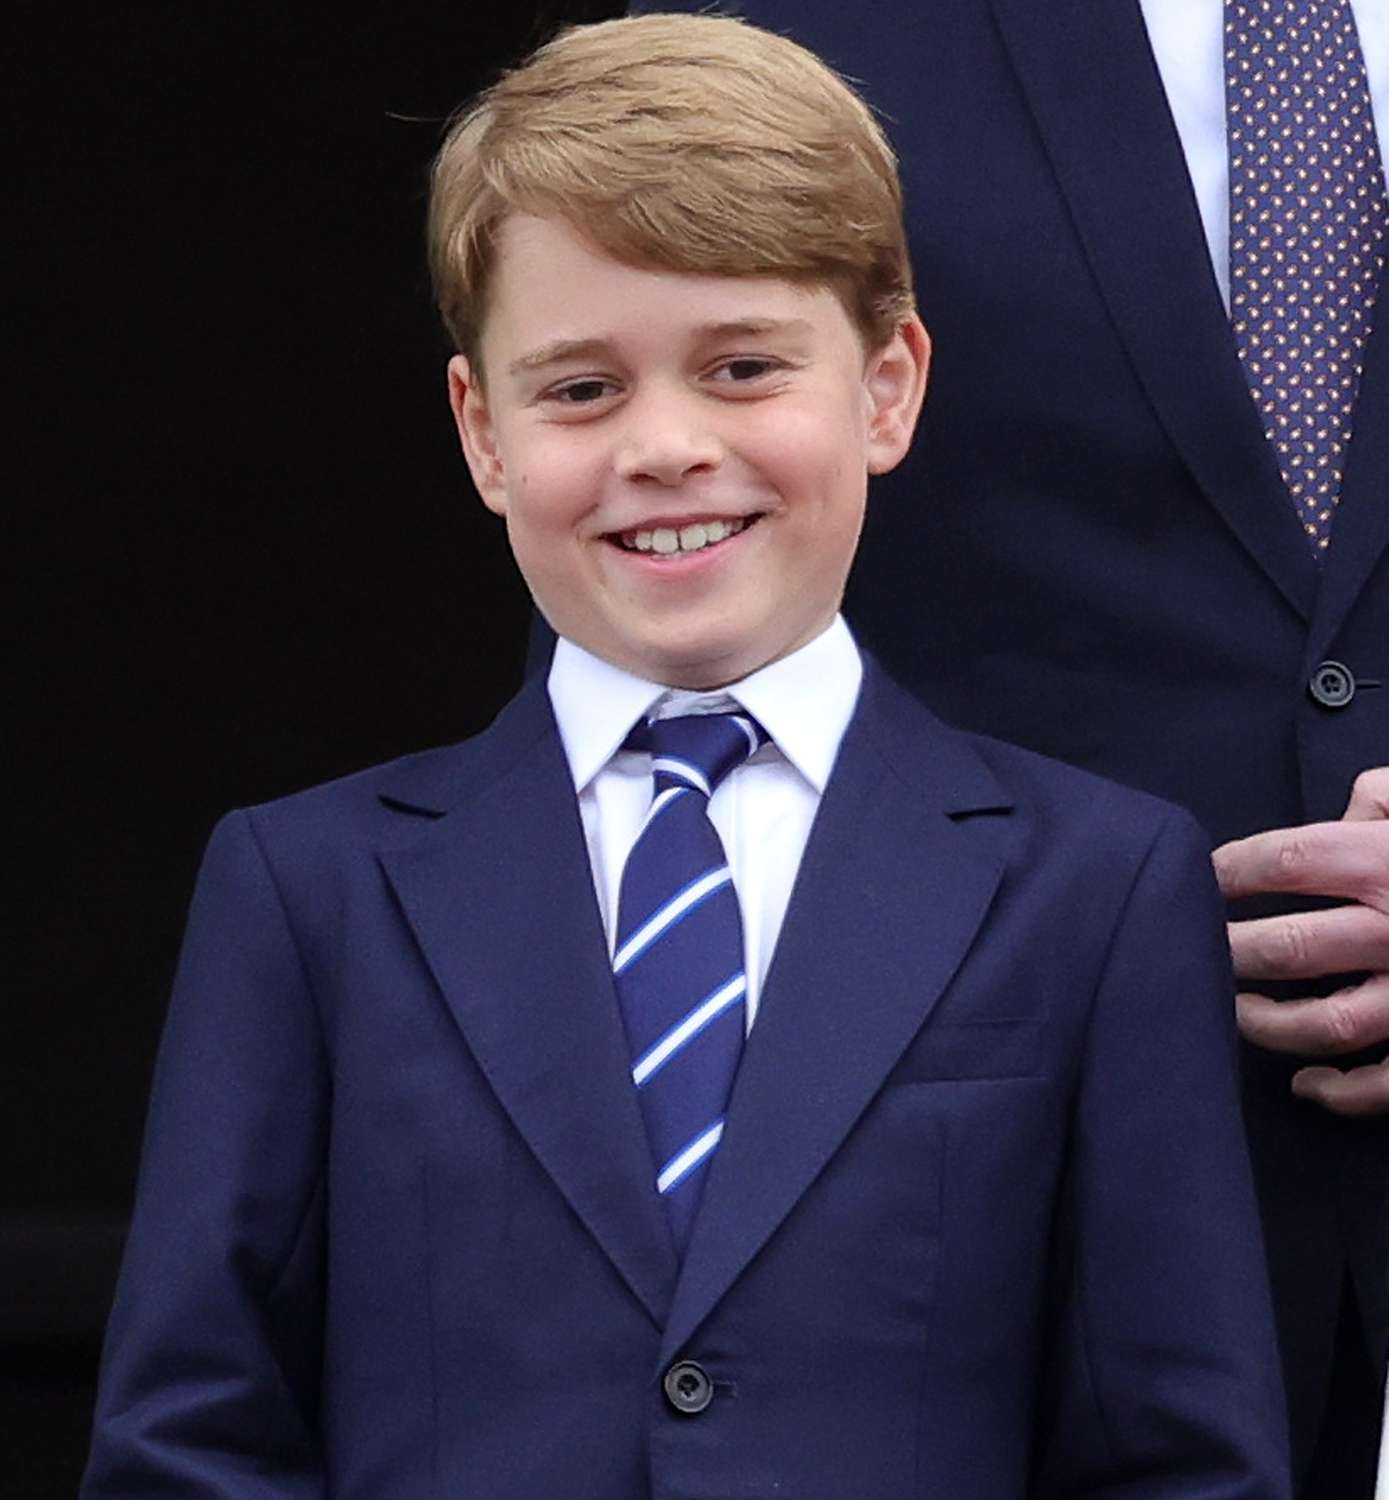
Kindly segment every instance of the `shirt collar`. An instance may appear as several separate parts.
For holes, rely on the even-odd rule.
[[[862,678],[862,661],[844,618],[837,614],[828,628],[804,646],[718,692],[736,700],[762,724],[778,749],[819,794],[823,795],[842,738],[852,715]],[[582,791],[615,755],[633,724],[651,712],[671,689],[628,673],[561,636],[557,643],[548,679],[548,690],[576,791]]]

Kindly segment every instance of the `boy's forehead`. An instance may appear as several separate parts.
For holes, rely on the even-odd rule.
[[[659,327],[691,339],[739,334],[811,338],[827,321],[849,323],[837,296],[825,287],[770,275],[724,275],[628,262],[612,255],[566,220],[516,213],[501,223],[494,237],[494,255],[482,341],[504,357],[508,367],[530,368],[566,353],[582,353],[582,345],[604,342],[625,331],[637,333]]]

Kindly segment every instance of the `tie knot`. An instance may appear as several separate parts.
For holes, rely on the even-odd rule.
[[[651,752],[656,792],[675,786],[689,787],[708,797],[731,771],[754,753],[769,738],[760,725],[746,712],[689,715],[659,719],[636,726],[625,743],[626,748]]]

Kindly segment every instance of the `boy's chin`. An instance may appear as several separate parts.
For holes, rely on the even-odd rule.
[[[584,633],[560,632],[592,655],[636,677],[668,687],[696,691],[713,691],[748,676],[775,656],[748,649],[744,642],[711,642],[707,649],[690,650],[686,642],[673,647],[664,642],[585,638]]]
[[[791,652],[795,646],[740,640],[725,642],[709,642],[701,651],[640,648],[633,652],[625,668],[635,675],[671,688],[705,692],[717,690],[744,679]]]
[[[739,681],[797,651],[832,624],[838,601],[813,618],[800,612],[790,619],[785,608],[777,618],[768,618],[766,611],[726,608],[718,619],[709,611],[685,613],[683,620],[599,621],[592,617],[549,620],[556,632],[594,656],[642,680],[688,691],[712,692]]]

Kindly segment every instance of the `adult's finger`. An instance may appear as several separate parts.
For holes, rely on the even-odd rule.
[[[1353,784],[1351,795],[1343,817],[1347,820],[1366,820],[1389,819],[1389,766],[1370,769],[1361,773]]]
[[[1342,989],[1323,997],[1277,1001],[1261,994],[1241,992],[1236,998],[1237,1021],[1242,1034],[1251,1043],[1267,1050],[1311,1057],[1334,1057],[1389,1041],[1389,975],[1377,975],[1361,984]]]
[[[1389,914],[1357,903],[1336,908],[1232,922],[1227,927],[1235,973],[1244,980],[1289,979],[1367,971],[1389,971]]]
[[[1261,892],[1281,892],[1343,897],[1389,911],[1389,819],[1365,819],[1312,824],[1263,832],[1218,847],[1212,855],[1219,884],[1228,900]]]
[[[1300,1097],[1316,1103],[1334,1113],[1347,1116],[1369,1116],[1389,1113],[1389,1060],[1376,1064],[1366,1065],[1343,1072],[1332,1067],[1320,1066],[1303,1069],[1294,1075],[1292,1082],[1293,1092]]]

